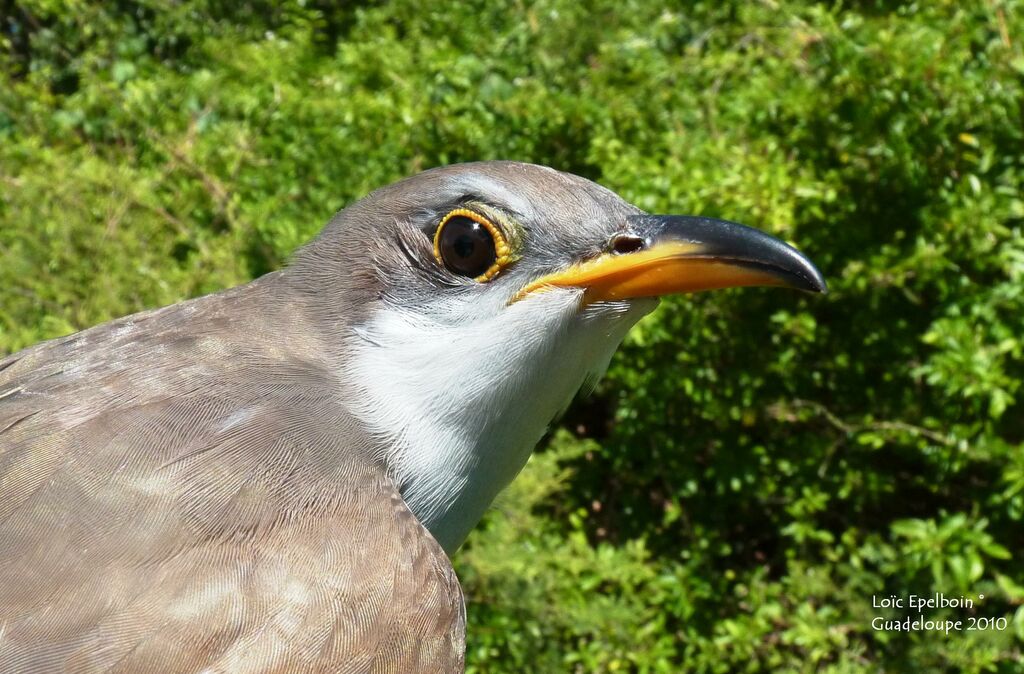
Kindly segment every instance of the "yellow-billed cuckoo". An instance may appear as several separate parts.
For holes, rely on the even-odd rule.
[[[0,359],[0,672],[321,672],[418,674],[462,671],[465,623],[462,593],[446,554],[456,550],[496,495],[519,471],[549,424],[582,388],[597,378],[627,331],[663,294],[746,285],[778,285],[823,292],[825,283],[813,264],[793,248],[757,230],[709,218],[648,215],[593,182],[542,167],[505,161],[436,168],[375,192],[339,213],[288,267],[237,288],[117,320]]]

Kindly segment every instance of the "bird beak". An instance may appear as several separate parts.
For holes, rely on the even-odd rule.
[[[784,242],[756,229],[735,223],[703,217],[640,215],[630,220],[630,233],[619,237],[618,251],[614,250],[533,281],[518,292],[513,301],[548,287],[584,287],[586,304],[604,300],[618,300],[741,286],[780,286],[821,293],[828,291],[825,280],[813,263],[804,255]]]

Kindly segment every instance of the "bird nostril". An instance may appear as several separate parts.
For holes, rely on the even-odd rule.
[[[614,236],[611,242],[611,249],[614,254],[625,254],[634,252],[643,248],[645,243],[642,238],[632,234],[621,234]]]

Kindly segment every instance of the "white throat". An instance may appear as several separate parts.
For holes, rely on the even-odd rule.
[[[449,554],[457,549],[497,495],[519,472],[550,423],[566,408],[583,384],[602,375],[612,355],[630,327],[657,304],[655,300],[595,304],[580,312],[581,290],[555,288],[507,306],[497,296],[483,301],[501,302],[501,306],[446,305],[409,310],[391,309],[381,311],[357,332],[361,338],[352,355],[353,385],[359,390],[352,411],[389,447],[386,459],[410,508]]]

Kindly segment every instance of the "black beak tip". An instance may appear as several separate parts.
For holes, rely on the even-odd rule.
[[[779,278],[783,284],[796,289],[817,294],[826,294],[828,290],[827,283],[822,273],[806,255],[791,245],[760,230],[726,221],[716,221],[720,228],[722,240],[711,239],[716,247],[727,250],[730,243],[738,248],[738,259],[747,260],[754,266],[760,266]]]
[[[644,215],[638,216],[637,228],[653,240],[672,240],[696,243],[701,247],[701,255],[760,270],[775,279],[775,284],[817,294],[827,294],[828,288],[824,276],[807,256],[789,244],[760,230],[729,221],[700,216]]]
[[[828,294],[828,285],[823,275],[812,262],[802,255],[801,256],[804,262],[802,273],[794,279],[798,282],[795,285],[798,289],[809,292],[819,294]]]
[[[829,290],[827,283],[824,278],[820,274],[818,271],[817,286],[814,291],[819,294],[828,294]]]
[[[773,239],[765,249],[767,254],[757,257],[743,258],[744,263],[753,268],[763,270],[776,279],[778,285],[815,294],[827,294],[828,287],[823,275],[811,261],[798,250],[779,240]],[[767,242],[768,237],[759,233]]]

